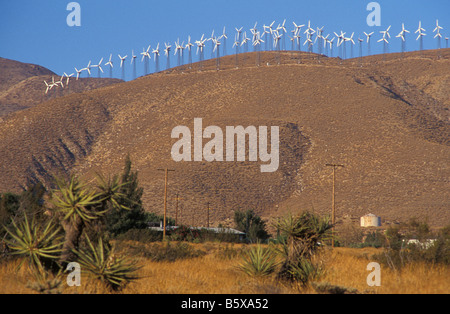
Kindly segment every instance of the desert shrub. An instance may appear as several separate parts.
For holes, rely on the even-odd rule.
[[[327,282],[315,283],[317,282],[312,282],[311,285],[316,292],[320,294],[359,294],[358,290],[354,288],[345,287],[343,286],[333,285]]]
[[[162,241],[162,233],[160,232],[149,229],[131,229],[126,232],[117,236],[115,239],[122,241],[137,241],[142,243],[153,242]]]
[[[385,234],[386,239],[383,252],[374,256],[377,261],[386,265],[395,270],[399,270],[408,264],[416,262],[436,263],[440,263],[448,265],[450,262],[450,227],[446,227],[440,230],[437,235],[432,235],[427,224],[419,222],[413,219],[410,223],[404,226],[388,228]],[[417,240],[415,243],[407,243],[410,238]],[[402,227],[404,230],[402,235]]]
[[[226,246],[222,246],[217,250],[216,254],[215,254],[217,258],[225,260],[230,260],[242,254],[244,249],[242,248],[234,248],[234,247],[227,244]]]
[[[174,245],[170,242],[159,244],[153,244],[146,248],[142,256],[156,262],[173,262],[177,260],[199,257],[206,255],[204,251],[195,249],[187,243],[179,242]]]
[[[88,273],[97,279],[101,281],[104,285],[112,290],[119,290],[125,287],[129,282],[139,278],[136,274],[140,268],[137,264],[137,260],[132,260],[114,253],[113,247],[106,241],[105,241],[100,237],[97,244],[93,244],[88,237],[86,238],[87,246],[79,250],[75,250],[75,253],[81,266],[82,271]]]
[[[255,245],[257,246],[252,246],[250,249],[246,250],[242,253],[242,262],[239,264],[238,269],[251,276],[261,277],[270,275],[274,273],[276,269],[277,265],[277,256],[271,247],[265,247],[260,244]]]

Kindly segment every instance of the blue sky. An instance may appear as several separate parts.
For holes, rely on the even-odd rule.
[[[0,57],[41,65],[59,74],[74,72],[74,67],[83,68],[91,60],[96,64],[101,57],[108,59],[111,52],[115,62],[114,77],[120,77],[118,54],[130,56],[132,48],[137,55],[150,44],[155,47],[157,43],[171,42],[172,47],[177,38],[185,42],[189,34],[195,42],[203,33],[210,35],[213,29],[220,33],[225,25],[228,36],[227,48],[229,54],[233,53],[232,46],[235,27],[243,27],[248,31],[257,20],[259,29],[275,20],[277,25],[285,19],[290,32],[293,20],[298,24],[307,24],[309,19],[313,27],[324,26],[324,35],[342,30],[348,34],[355,32],[355,39],[363,35],[363,31],[375,33],[372,43],[372,53],[381,53],[383,48],[381,43],[375,43],[381,36],[380,32],[392,24],[390,52],[400,51],[400,41],[395,37],[401,29],[401,23],[404,22],[407,29],[414,33],[420,19],[427,35],[424,41],[425,49],[434,49],[437,45],[432,33],[437,19],[443,28],[443,36],[450,36],[450,0],[377,0],[381,7],[381,26],[368,26],[366,20],[369,13],[366,9],[371,0],[325,0],[321,1],[285,0],[274,1],[258,0],[191,0],[187,1],[119,0],[77,0],[81,7],[81,27],[69,27],[65,21],[70,12],[65,9],[70,0],[0,0]],[[411,33],[407,45],[407,50],[419,50],[419,45]],[[143,74],[144,68],[142,63],[138,61],[137,72],[138,76]],[[127,79],[131,79],[132,71],[128,59],[127,70]],[[160,69],[165,69],[165,56],[160,59]],[[206,46],[205,59],[210,57],[210,45]],[[153,54],[150,63],[150,72],[154,71]],[[172,51],[171,65],[177,65]],[[103,65],[106,77],[108,72]],[[441,47],[445,47],[444,39]],[[359,49],[355,48],[355,56]],[[194,62],[198,58],[194,54]]]

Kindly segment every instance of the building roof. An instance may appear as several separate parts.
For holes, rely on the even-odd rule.
[[[241,235],[245,235],[245,233],[231,228],[215,228],[197,227],[189,227],[189,229],[196,230],[206,230],[211,231],[217,233],[225,233]],[[163,227],[149,227],[149,229],[157,231],[163,231]],[[166,230],[175,230],[179,228],[178,226],[166,226]]]

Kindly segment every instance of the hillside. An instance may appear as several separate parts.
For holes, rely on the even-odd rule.
[[[123,81],[118,79],[86,78],[81,78],[77,81],[75,77],[71,77],[67,86],[67,78],[63,78],[64,89],[59,86],[51,89],[47,94],[45,93],[46,87],[44,81],[51,82],[53,77],[56,81],[60,81],[60,76],[41,66],[32,64],[23,63],[8,59],[0,58],[0,118],[5,115],[16,111],[26,109],[53,98],[64,96],[69,94],[87,91],[117,83]]]
[[[164,175],[158,168],[171,168],[169,183],[169,213],[174,216],[175,194],[180,193],[181,222],[206,225],[206,203],[211,202],[211,220],[216,224],[232,218],[234,209],[254,208],[265,218],[275,217],[289,211],[312,210],[322,213],[330,213],[332,172],[325,163],[340,163],[346,166],[337,172],[336,203],[339,218],[345,215],[359,216],[371,212],[382,217],[383,221],[405,221],[412,217],[427,218],[432,226],[450,224],[449,165],[450,114],[449,110],[450,50],[441,50],[442,58],[438,60],[436,51],[406,53],[404,58],[399,54],[341,61],[337,58],[321,58],[319,63],[316,55],[283,52],[281,65],[275,65],[276,52],[261,53],[263,67],[255,67],[256,53],[239,54],[239,69],[235,65],[235,55],[221,58],[221,71],[216,71],[216,60],[205,61],[201,72],[197,63],[190,69],[186,66],[86,92],[55,98],[10,115],[0,122],[0,191],[16,190],[36,181],[49,182],[50,174],[73,171],[90,176],[96,171],[113,173],[121,170],[125,156],[130,154],[144,190],[145,205],[148,210],[162,212]],[[203,127],[215,125],[223,129],[227,126],[280,126],[280,167],[276,173],[260,173],[260,162],[173,162],[170,149],[177,139],[170,139],[173,127],[184,125],[193,130],[194,118],[203,118]]]

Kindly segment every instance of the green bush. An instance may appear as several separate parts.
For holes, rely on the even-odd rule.
[[[136,241],[144,243],[162,241],[163,236],[162,232],[154,231],[156,230],[146,229],[131,229],[126,232],[117,236],[116,238],[117,240],[126,241]]]

